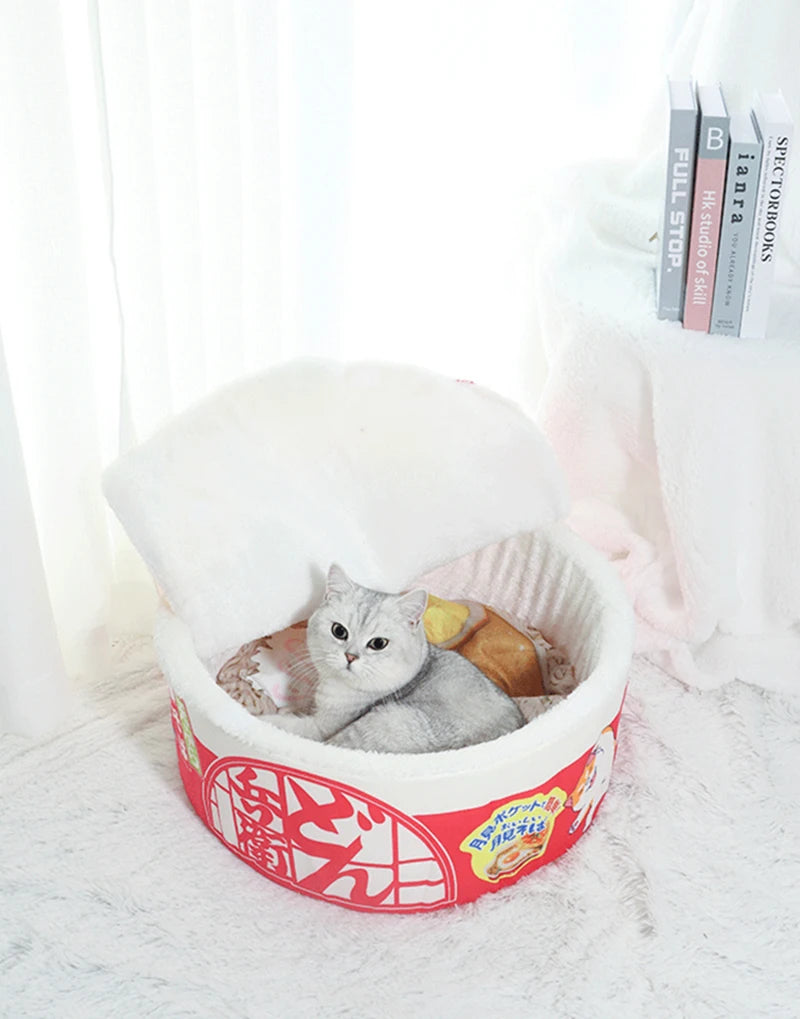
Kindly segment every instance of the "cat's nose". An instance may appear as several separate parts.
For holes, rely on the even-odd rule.
[[[352,664],[356,660],[357,660],[359,656],[355,654],[349,652],[345,652],[345,656],[348,664]]]

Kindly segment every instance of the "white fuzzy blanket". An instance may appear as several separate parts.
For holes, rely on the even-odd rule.
[[[511,403],[490,391],[413,367],[307,359],[288,362],[216,392],[116,462],[105,474],[105,490],[110,502],[176,614],[188,624],[203,658],[234,648],[266,632],[274,632],[306,617],[322,596],[326,571],[334,559],[362,584],[390,591],[402,590],[413,578],[475,549],[561,519],[567,512],[565,485],[554,456],[535,424]]]
[[[566,857],[503,891],[460,909],[404,918],[356,914],[285,891],[251,870],[214,839],[192,812],[179,781],[164,684],[153,665],[148,641],[122,645],[115,674],[80,691],[78,714],[64,730],[38,747],[9,736],[1,741],[0,850],[2,1014],[12,1017],[229,1017],[235,1019],[348,1016],[379,1017],[535,1014],[554,1018],[796,1016],[800,966],[800,819],[796,775],[800,700],[737,683],[713,691],[690,690],[640,659],[634,662],[612,786],[591,830]]]

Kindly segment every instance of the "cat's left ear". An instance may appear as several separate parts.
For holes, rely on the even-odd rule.
[[[418,626],[427,606],[428,596],[427,592],[422,589],[417,589],[400,596],[398,599],[397,605],[403,618],[407,619],[409,626],[413,629]]]
[[[354,590],[354,585],[343,569],[338,564],[334,563],[330,566],[327,577],[325,596],[327,598],[334,596],[346,597],[352,594]]]

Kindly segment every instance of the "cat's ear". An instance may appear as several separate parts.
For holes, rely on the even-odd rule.
[[[327,577],[325,596],[327,598],[331,596],[346,596],[352,594],[354,589],[354,585],[341,567],[334,563],[330,566]]]
[[[426,591],[422,589],[417,589],[398,597],[397,606],[403,618],[407,620],[412,629],[417,627],[425,611],[428,599],[428,595]]]

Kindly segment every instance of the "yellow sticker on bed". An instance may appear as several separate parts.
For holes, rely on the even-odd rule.
[[[485,881],[496,881],[502,877],[509,877],[526,864],[543,856],[547,849],[556,818],[564,808],[568,796],[561,788],[554,788],[548,793],[511,801],[493,812],[491,816],[466,837],[460,846],[461,850],[470,854],[472,868],[476,876]]]

